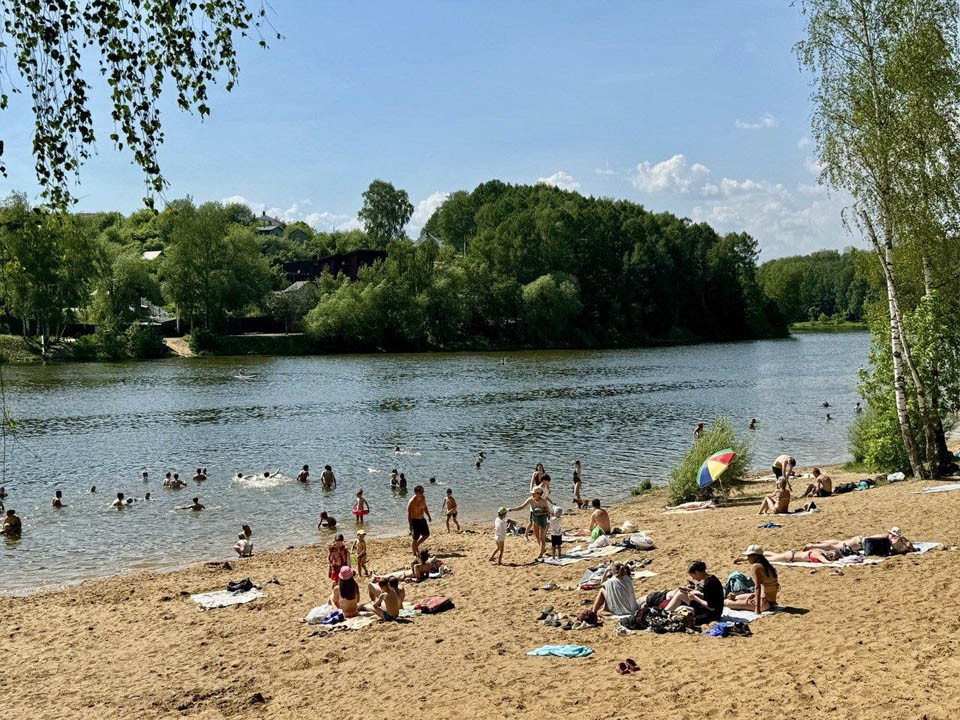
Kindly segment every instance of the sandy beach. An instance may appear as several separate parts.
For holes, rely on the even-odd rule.
[[[960,623],[956,602],[960,592],[955,551],[934,550],[921,556],[892,557],[877,565],[847,568],[841,576],[824,569],[781,567],[782,603],[797,610],[760,618],[752,623],[753,637],[720,639],[682,634],[616,636],[611,620],[600,628],[565,632],[534,621],[545,604],[575,615],[595,593],[572,589],[591,560],[563,567],[530,564],[535,546],[519,538],[509,538],[503,568],[489,565],[491,525],[469,526],[471,533],[448,536],[437,522],[429,546],[454,570],[450,576],[407,587],[409,600],[440,593],[453,599],[457,608],[439,615],[414,617],[409,624],[380,624],[321,637],[301,619],[330,593],[324,544],[264,554],[223,565],[203,564],[172,573],[125,575],[25,597],[0,599],[4,653],[0,700],[7,714],[29,718],[298,718],[326,716],[445,718],[728,718],[758,714],[790,718],[948,718],[960,712]],[[920,483],[903,482],[819,501],[819,514],[758,518],[755,503],[696,513],[663,514],[664,496],[658,492],[611,509],[614,524],[632,519],[656,541],[657,550],[621,553],[617,558],[648,557],[656,577],[636,581],[637,595],[685,584],[687,563],[702,558],[722,581],[734,569],[733,558],[749,543],[784,551],[818,539],[882,532],[896,524],[912,540],[960,544],[960,492],[917,494]],[[242,606],[200,612],[188,595],[223,588],[229,580],[246,577],[261,585],[268,597]],[[370,566],[380,572],[407,564],[407,540],[369,540]],[[594,655],[581,659],[530,657],[525,652],[546,643],[575,643],[593,647]],[[615,662],[633,657],[643,671],[622,677],[615,672]],[[587,512],[567,515],[565,527],[585,526]],[[766,518],[783,525],[780,529],[757,529]],[[858,477],[831,472],[838,483]],[[537,589],[552,580],[562,589]]]

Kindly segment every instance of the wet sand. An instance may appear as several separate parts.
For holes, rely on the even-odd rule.
[[[595,629],[566,632],[534,622],[544,604],[575,615],[595,593],[572,590],[538,591],[546,582],[574,586],[588,562],[559,567],[529,564],[535,547],[519,538],[508,538],[504,567],[489,565],[491,523],[468,528],[476,534],[447,535],[438,522],[428,545],[453,569],[453,575],[406,588],[410,600],[441,593],[455,601],[456,609],[436,616],[418,616],[408,624],[375,624],[365,629],[319,637],[301,619],[329,595],[325,545],[261,554],[246,560],[229,559],[233,569],[201,564],[181,571],[119,576],[22,598],[0,598],[4,657],[0,679],[0,704],[8,715],[30,718],[304,718],[308,717],[515,718],[730,718],[756,715],[785,718],[948,718],[960,713],[960,619],[956,601],[960,594],[956,552],[935,550],[924,555],[890,558],[877,566],[853,567],[836,576],[828,569],[780,568],[782,603],[805,613],[767,616],[752,623],[753,637],[722,639],[685,635],[615,635],[613,621]],[[906,482],[817,501],[823,511],[815,515],[758,517],[755,503],[690,514],[663,514],[664,495],[655,493],[610,510],[615,524],[631,518],[656,541],[657,549],[647,553],[623,552],[617,558],[650,557],[657,577],[636,581],[638,595],[686,583],[686,564],[700,558],[723,580],[735,568],[731,561],[749,543],[784,551],[818,539],[881,532],[897,524],[910,539],[960,544],[960,491],[917,496],[920,483]],[[188,594],[224,588],[228,580],[250,576],[269,596],[250,604],[200,613]],[[408,540],[368,540],[370,567],[383,572],[407,565]],[[584,643],[596,651],[587,659],[527,657],[527,651],[545,643]],[[615,673],[616,661],[634,657],[643,671],[626,677]],[[587,512],[568,514],[564,527],[586,526]],[[766,518],[785,526],[779,530],[757,529]],[[836,481],[857,478],[833,472]]]

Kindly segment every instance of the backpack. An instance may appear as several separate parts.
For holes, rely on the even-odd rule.
[[[239,581],[230,581],[227,585],[227,590],[230,592],[246,592],[254,588],[254,585],[248,577]]]
[[[415,609],[419,609],[424,614],[434,614],[446,611],[455,607],[453,601],[444,596],[430,596],[423,599],[415,605]]]
[[[889,538],[885,537],[880,537],[876,538],[864,538],[864,556],[889,556],[891,553],[891,542]]]

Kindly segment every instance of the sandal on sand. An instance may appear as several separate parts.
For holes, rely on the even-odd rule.
[[[637,672],[641,669],[636,662],[636,661],[631,658],[626,658],[624,662],[630,672]]]
[[[621,661],[617,663],[616,668],[616,672],[621,675],[628,675],[631,671],[626,664],[626,663]]]

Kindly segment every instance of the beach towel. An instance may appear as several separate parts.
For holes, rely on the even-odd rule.
[[[926,487],[919,491],[913,494],[924,494],[946,492],[960,490],[960,483],[949,484],[931,487]]]
[[[332,630],[339,631],[359,630],[369,626],[375,622],[377,618],[375,616],[364,614],[345,619],[332,627]]]
[[[542,558],[536,561],[545,564],[557,566],[565,566],[580,562],[582,558],[576,557],[566,557],[562,556],[559,558]]]
[[[933,549],[937,548],[942,547],[942,543],[936,542],[913,542],[912,544],[916,549],[916,553],[910,553],[913,554],[923,554]]]
[[[576,547],[568,552],[563,554],[561,557],[582,559],[607,557],[619,553],[627,548],[620,545],[607,545],[609,546],[598,548],[586,548]]]
[[[532,656],[555,656],[567,658],[577,658],[589,656],[593,653],[592,648],[580,645],[551,645],[547,644],[528,652],[527,655]]]
[[[259,590],[255,588],[250,590],[241,592],[230,592],[225,590],[191,595],[191,599],[204,610],[224,607],[235,605],[248,603],[267,596]]]
[[[751,611],[745,610],[736,610],[728,608],[724,608],[720,621],[730,623],[740,622],[749,623],[763,616],[771,615],[775,611],[768,611],[759,615]]]

